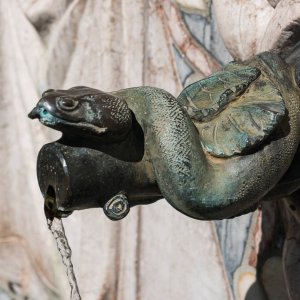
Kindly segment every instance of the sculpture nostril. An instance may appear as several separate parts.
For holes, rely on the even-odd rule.
[[[40,116],[46,117],[48,115],[48,111],[45,109],[41,109],[40,114]]]

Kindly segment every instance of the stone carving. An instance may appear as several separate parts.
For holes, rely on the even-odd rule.
[[[300,121],[298,117],[300,111],[299,90],[295,80],[295,70],[287,65],[278,55],[265,52],[243,63],[231,62],[223,70],[185,88],[177,99],[164,90],[151,87],[132,88],[109,93],[86,87],[75,87],[68,90],[49,90],[44,93],[38,104],[28,116],[38,119],[45,125],[62,132],[63,136],[57,143],[46,145],[40,153],[38,164],[38,174],[41,190],[47,200],[50,188],[54,203],[46,203],[47,210],[60,217],[72,210],[99,206],[104,207],[107,215],[113,219],[119,219],[127,214],[130,206],[149,203],[163,197],[175,208],[184,214],[201,220],[230,218],[250,211],[256,208],[259,201],[270,191],[269,198],[273,198],[277,195],[271,191],[287,171],[296,153],[300,136]],[[297,188],[288,178],[284,181],[285,189],[279,188],[287,196],[290,190]]]
[[[176,2],[180,7],[183,11],[200,14],[201,15],[205,17],[207,17],[209,16],[209,12],[211,1],[209,0],[177,0],[173,1]]]
[[[213,4],[219,29],[227,48],[234,58],[245,60],[258,53],[264,51],[269,51],[273,49],[283,50],[287,55],[291,51],[287,51],[287,46],[294,46],[298,42],[299,28],[299,22],[300,2],[292,0],[277,0],[267,1],[261,0],[257,1],[215,0]]]

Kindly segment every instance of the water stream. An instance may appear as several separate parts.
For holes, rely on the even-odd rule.
[[[81,300],[81,298],[78,287],[75,275],[73,268],[73,265],[71,260],[71,256],[72,252],[65,234],[64,227],[61,219],[57,218],[54,217],[53,219],[47,218],[47,221],[48,227],[56,241],[57,247],[62,258],[63,264],[65,265],[67,273],[67,276],[71,290],[70,300]]]

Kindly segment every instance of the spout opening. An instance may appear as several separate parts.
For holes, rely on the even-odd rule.
[[[55,191],[53,187],[54,186],[49,185],[48,189],[47,189],[45,202],[49,209],[53,209],[55,207],[56,199]]]
[[[44,204],[44,208],[45,214],[47,218],[52,220],[55,216],[57,211],[56,204],[56,196],[55,191],[53,186],[49,185],[46,192],[45,197]]]
[[[46,191],[45,196],[44,203],[44,207],[45,215],[47,219],[53,220],[54,217],[60,218],[69,216],[72,212],[73,211],[59,211],[57,207],[56,194],[55,190],[53,186],[49,185]]]

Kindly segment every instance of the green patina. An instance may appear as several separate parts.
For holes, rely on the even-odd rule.
[[[47,103],[54,111],[56,95],[64,95],[86,104],[77,106],[77,117],[84,123],[90,123],[91,129],[87,126],[80,131],[80,123],[74,121],[72,127],[72,119],[76,112],[57,112],[61,121],[57,127],[52,123],[50,127],[63,131],[65,135],[70,134],[82,139],[82,145],[88,147],[90,138],[99,145],[110,143],[114,144],[105,148],[106,153],[110,154],[110,149],[121,148],[112,155],[119,155],[123,152],[134,152],[140,139],[144,144],[144,160],[150,161],[153,167],[156,180],[163,196],[175,208],[188,216],[199,219],[219,219],[231,217],[248,211],[255,206],[262,197],[275,186],[289,167],[297,149],[300,137],[300,111],[299,90],[295,83],[293,71],[276,54],[264,53],[246,62],[228,64],[223,70],[185,88],[177,99],[163,90],[151,87],[140,87],[127,89],[110,93],[106,93],[85,87],[73,88],[69,90],[50,92],[40,101],[40,105]],[[40,111],[40,119],[46,125],[45,119],[55,123],[58,119]],[[142,128],[144,137],[137,134],[135,122]],[[69,129],[64,132],[64,118]],[[106,131],[92,129],[106,127]],[[132,154],[131,161],[137,161]],[[104,178],[107,182],[112,179]]]

